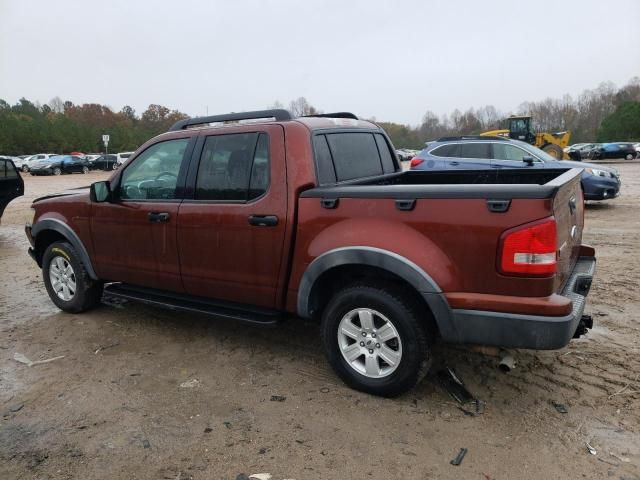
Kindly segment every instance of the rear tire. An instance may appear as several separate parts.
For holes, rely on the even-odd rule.
[[[552,144],[548,144],[544,146],[543,145],[542,150],[545,151],[545,152],[558,160],[562,160],[563,156],[563,150],[558,145]]]
[[[634,158],[635,157],[631,154],[627,154],[625,158],[627,159],[625,160],[633,160]]]
[[[22,170],[24,173],[28,173],[29,171],[29,167],[26,165],[24,165],[22,166]]]
[[[101,301],[103,286],[101,282],[93,281],[88,274],[86,269],[72,245],[67,242],[55,242],[46,249],[43,256],[42,265],[43,278],[47,292],[55,305],[62,310],[71,313],[79,313],[97,306]]]
[[[88,174],[89,172],[89,168],[86,166],[84,166],[82,170],[83,175],[84,174]]]
[[[394,397],[412,389],[426,374],[432,361],[425,321],[420,320],[425,314],[406,293],[394,287],[369,286],[357,284],[345,288],[334,295],[323,312],[321,328],[323,346],[327,359],[340,378],[352,388],[375,395]]]
[[[58,176],[62,174],[62,170],[59,168],[54,168],[53,173],[54,175]]]

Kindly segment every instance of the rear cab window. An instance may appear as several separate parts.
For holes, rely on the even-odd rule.
[[[395,172],[397,168],[391,148],[384,135],[374,132],[352,132],[336,131],[313,135],[313,143],[319,184],[322,185],[381,175]]]

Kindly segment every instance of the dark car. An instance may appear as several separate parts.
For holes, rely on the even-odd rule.
[[[117,159],[117,155],[113,154],[108,154],[104,155],[101,155],[90,163],[90,169],[95,170],[116,170],[119,166]]]
[[[85,158],[72,155],[58,155],[36,163],[32,165],[30,171],[31,175],[59,175],[67,173],[89,173],[89,164]]]
[[[589,158],[590,153],[601,145],[597,143],[587,143],[583,144],[577,144],[566,149],[566,152],[570,159],[576,161],[581,161],[582,159]]]
[[[24,183],[14,164],[10,159],[2,158],[0,156],[0,220],[7,205],[14,199],[23,195],[24,193]]]
[[[636,158],[637,153],[634,144],[629,142],[619,142],[617,143],[604,143],[590,151],[588,158],[593,159],[622,159],[631,160]]]
[[[538,148],[521,141],[500,137],[446,137],[430,143],[411,162],[411,169],[432,171],[453,170],[487,170],[510,169],[564,169],[583,168],[581,182],[585,200],[604,200],[616,197],[619,193],[621,181],[617,170],[606,166],[582,162],[557,160]]]

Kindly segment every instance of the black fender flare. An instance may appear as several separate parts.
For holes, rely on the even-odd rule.
[[[60,220],[52,218],[47,218],[37,221],[33,226],[31,232],[33,237],[37,242],[37,236],[44,231],[50,230],[58,233],[65,237],[78,253],[82,262],[92,280],[98,280],[98,276],[96,274],[87,251],[77,234],[66,224]]]
[[[390,251],[373,247],[355,246],[333,249],[315,258],[304,272],[298,289],[297,304],[297,314],[304,318],[310,318],[312,314],[309,303],[314,284],[323,273],[335,267],[343,265],[364,265],[380,268],[396,275],[404,280],[415,288],[429,306],[443,338],[455,338],[455,329],[453,321],[452,311],[443,292],[431,276],[426,273],[423,269],[408,259]]]

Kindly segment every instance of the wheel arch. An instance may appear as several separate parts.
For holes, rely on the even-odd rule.
[[[435,281],[420,267],[408,259],[390,251],[372,247],[345,247],[328,251],[315,259],[307,268],[303,275],[298,289],[297,304],[297,315],[306,318],[315,318],[322,313],[322,309],[331,294],[347,283],[358,281],[392,282],[400,285],[431,313],[435,326],[443,338],[449,338],[453,335],[452,312],[444,294]]]
[[[35,257],[39,266],[42,266],[42,259],[44,252],[48,246],[57,241],[67,241],[72,245],[78,254],[83,265],[84,265],[89,276],[93,280],[99,280],[93,267],[88,253],[82,242],[78,236],[68,225],[57,219],[47,218],[38,221],[32,228],[32,235],[35,241]]]

